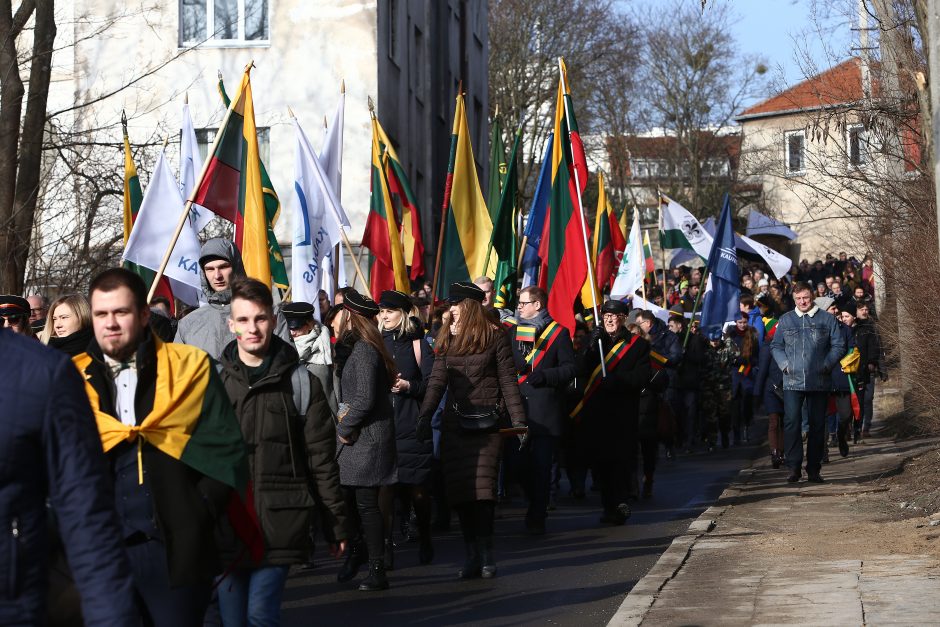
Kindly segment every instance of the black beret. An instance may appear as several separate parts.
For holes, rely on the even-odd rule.
[[[378,303],[381,308],[392,309],[398,309],[406,311],[410,311],[412,307],[412,303],[410,297],[406,294],[400,291],[392,290],[382,291]]]
[[[840,312],[847,312],[853,316],[853,317],[857,317],[857,304],[853,301],[848,301],[840,307]]]
[[[0,315],[6,316],[21,315],[29,316],[30,312],[30,306],[28,301],[22,297],[14,295],[5,294],[0,296]]]
[[[629,311],[627,304],[622,301],[614,299],[610,299],[603,304],[601,308],[601,314],[610,313],[618,315],[628,315]]]
[[[455,282],[450,285],[447,301],[453,304],[466,299],[471,299],[481,303],[485,300],[485,292],[478,286],[470,282]]]
[[[301,301],[294,301],[296,302],[287,303],[282,306],[281,311],[284,315],[289,329],[297,329],[302,327],[307,323],[312,320],[315,312],[314,306],[309,303]]]
[[[363,295],[353,290],[349,290],[344,297],[343,305],[345,309],[362,316],[369,318],[375,317],[379,312],[379,306],[369,297]]]

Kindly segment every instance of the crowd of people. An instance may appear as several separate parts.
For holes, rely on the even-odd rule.
[[[17,557],[8,578],[20,587],[0,603],[0,618],[70,624],[79,610],[87,625],[276,625],[290,567],[312,568],[315,544],[339,558],[338,582],[358,581],[359,591],[387,590],[398,542],[416,541],[421,565],[435,560],[433,532],[448,529],[455,513],[466,548],[461,580],[497,576],[493,535],[497,507],[521,490],[527,506],[523,529],[534,537],[547,533],[564,471],[573,501],[599,491],[601,525],[623,525],[631,515],[631,500],[652,498],[658,457],[713,451],[753,441],[752,422],[760,407],[769,417],[770,464],[788,469],[791,483],[802,479],[805,446],[807,480],[819,481],[830,447],[847,456],[850,444],[870,435],[874,387],[886,368],[875,321],[874,280],[870,261],[836,257],[799,265],[791,278],[767,277],[761,269],[742,266],[740,312],[723,327],[701,328],[695,315],[704,269],[679,267],[645,286],[654,308],[636,309],[623,300],[604,301],[596,324],[583,315],[571,331],[551,318],[546,291],[533,285],[519,290],[514,311],[494,308],[494,284],[488,277],[453,284],[436,307],[428,283],[411,294],[385,290],[376,301],[348,287],[313,302],[278,303],[264,284],[247,277],[233,243],[216,238],[205,243],[199,262],[206,305],[174,316],[172,302],[148,298],[141,278],[125,269],[110,269],[93,278],[87,296],[0,296],[1,403],[23,420],[3,426],[0,448],[22,462],[1,469],[0,487],[0,510],[13,533],[4,539]],[[58,578],[46,578],[49,565],[60,567]],[[34,451],[11,443],[33,442]]]

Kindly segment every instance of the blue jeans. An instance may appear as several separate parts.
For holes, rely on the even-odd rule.
[[[803,461],[802,427],[804,406],[808,417],[808,432],[806,448],[806,470],[808,475],[819,474],[825,445],[825,414],[828,392],[808,392],[784,389],[784,441],[786,464],[792,473],[800,473]]]
[[[280,625],[280,606],[289,566],[269,566],[250,570],[239,570],[230,574],[219,584],[218,592],[220,611],[223,627],[275,627]]]

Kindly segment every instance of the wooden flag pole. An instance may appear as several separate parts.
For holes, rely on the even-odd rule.
[[[341,236],[344,244],[351,257],[356,257],[344,228],[341,225],[340,230]],[[359,259],[357,258],[354,268],[357,277],[362,281],[364,286],[369,286],[361,270],[359,263]],[[361,244],[360,246],[360,255],[361,253]]]
[[[697,295],[694,303],[691,317],[683,342],[683,350],[686,347],[691,329],[691,324],[695,318],[695,314],[698,309],[702,296],[705,290],[705,283],[708,278],[708,268],[707,264],[705,270],[703,273],[699,291]]]
[[[437,301],[437,289],[439,277],[443,246],[453,181],[452,171],[454,167],[454,161],[455,155],[452,151],[448,166],[448,171],[445,183],[444,196],[442,206],[442,218],[439,233],[439,237],[436,257],[431,299],[432,307]],[[462,97],[462,79],[458,85],[458,97]],[[456,106],[455,108],[455,117],[456,115]]]
[[[582,229],[582,237],[587,264],[588,279],[592,289],[592,307],[596,326],[602,324],[597,304],[597,292],[589,245],[587,239],[586,229],[579,176],[577,168],[573,167],[577,193],[578,213]],[[563,68],[563,59],[559,56],[558,64],[560,79],[562,86],[562,99],[565,109],[567,130],[570,138],[571,128],[571,117],[567,101],[563,96],[568,93],[568,87],[565,81],[565,74]],[[602,377],[606,378],[605,356],[601,340],[598,339],[600,362]]]
[[[213,155],[221,140],[224,130],[237,103],[237,99],[231,101],[221,122],[212,144],[207,153],[207,157],[197,178],[189,198],[185,202],[183,211],[178,222],[173,236],[163,258],[148,292],[147,301],[150,302],[156,291],[158,283],[163,276],[176,243],[189,217],[189,212],[194,200],[194,198],[206,175]],[[255,66],[252,61],[246,67],[246,71]]]
[[[363,255],[364,247],[360,244],[360,248],[355,260],[357,268],[360,265],[362,256]],[[350,287],[354,290],[356,285],[356,281],[361,273],[356,273],[353,278],[353,282]],[[368,283],[364,283],[364,286],[367,290],[369,286]]]

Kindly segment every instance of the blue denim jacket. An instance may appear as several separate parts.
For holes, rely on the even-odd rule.
[[[845,340],[839,328],[839,324],[833,316],[815,307],[811,312],[801,316],[795,311],[788,312],[780,317],[771,346],[774,359],[784,374],[784,390],[808,391],[831,391],[831,370],[845,354],[846,350]]]

